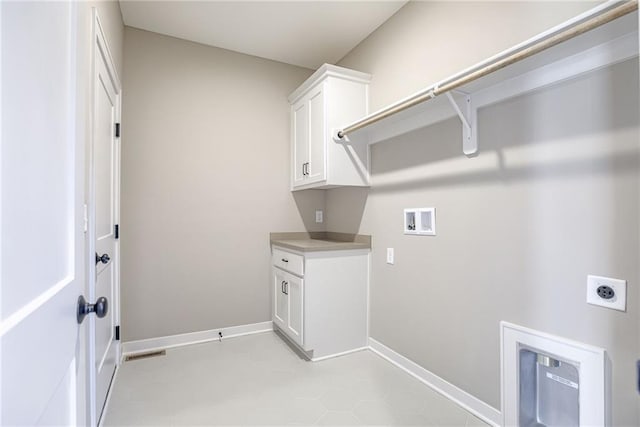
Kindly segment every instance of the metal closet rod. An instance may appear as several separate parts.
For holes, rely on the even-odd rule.
[[[384,109],[373,115],[356,122],[337,132],[336,136],[342,140],[345,135],[382,120],[390,116],[434,98],[439,95],[446,93],[517,62],[525,59],[568,40],[614,20],[638,9],[638,0],[631,0],[613,7],[605,12],[532,45],[474,71],[469,72],[449,82],[430,88],[399,104]]]

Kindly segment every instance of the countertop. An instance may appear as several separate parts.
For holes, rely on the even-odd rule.
[[[357,235],[345,233],[321,232],[303,232],[299,233],[271,233],[270,240],[272,244],[284,248],[304,252],[330,251],[341,250],[371,249],[371,236],[363,235]]]

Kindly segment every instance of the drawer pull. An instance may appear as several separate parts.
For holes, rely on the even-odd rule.
[[[284,258],[282,258],[282,262],[288,263],[290,261],[288,259]]]

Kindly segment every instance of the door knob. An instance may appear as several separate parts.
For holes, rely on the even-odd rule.
[[[96,264],[97,264],[101,262],[104,264],[107,264],[110,260],[110,258],[108,254],[106,253],[100,256],[96,252]]]
[[[92,313],[96,313],[97,318],[101,318],[105,317],[108,312],[108,301],[106,297],[101,297],[96,300],[95,304],[91,304],[86,301],[83,295],[78,297],[77,314],[77,320],[78,324],[82,323],[86,315]]]

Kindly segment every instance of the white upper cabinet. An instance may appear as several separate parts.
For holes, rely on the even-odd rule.
[[[367,144],[352,144],[348,141],[336,142],[332,139],[333,131],[368,114],[368,85],[371,75],[331,65],[326,64],[321,67],[289,96],[291,107],[292,162],[291,187],[293,191],[311,188],[332,188],[342,186],[369,186],[369,149]]]

